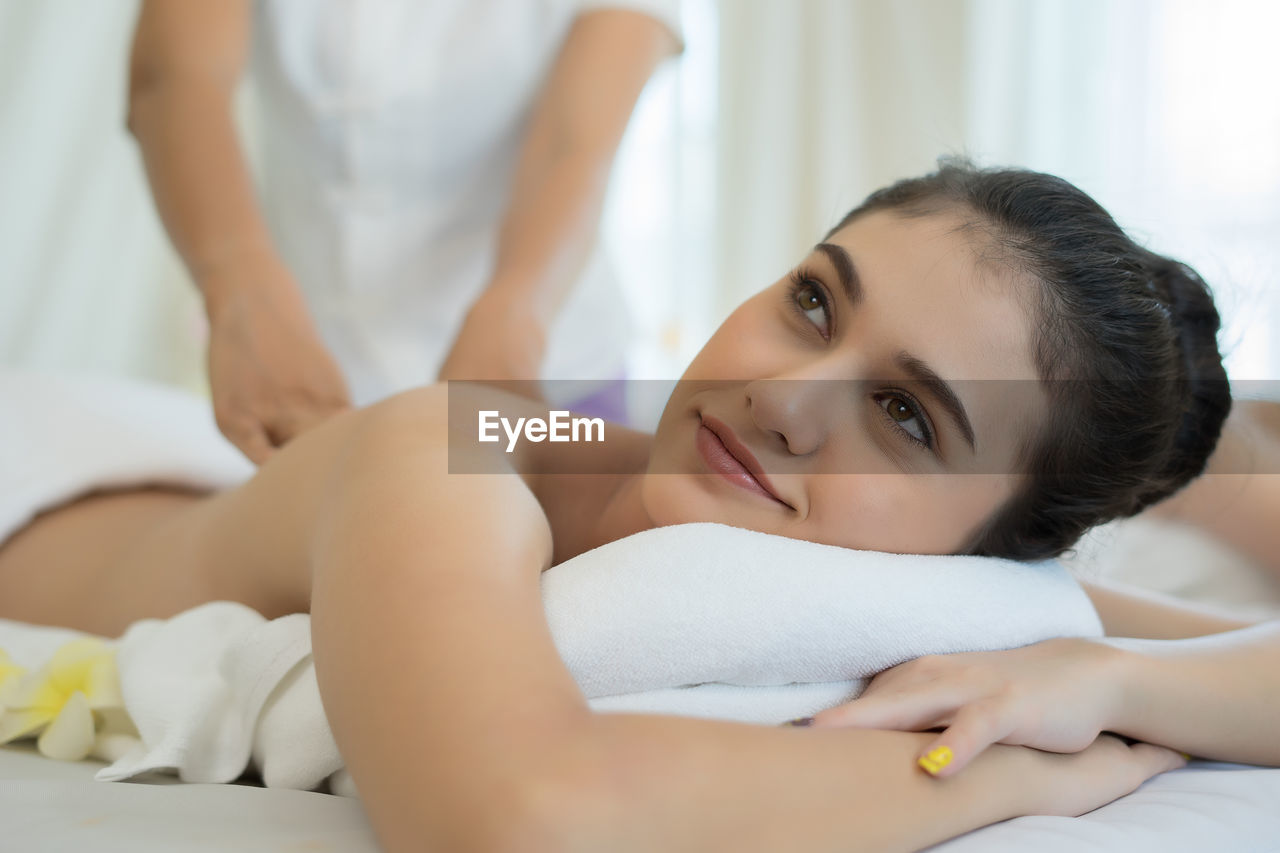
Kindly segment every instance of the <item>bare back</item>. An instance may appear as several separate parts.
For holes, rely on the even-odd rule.
[[[340,414],[287,445],[241,487],[212,495],[156,487],[88,495],[42,515],[0,547],[0,618],[66,626],[114,637],[136,619],[168,616],[208,601],[234,599],[270,617],[308,610],[310,601],[309,541],[321,500],[350,436],[383,407],[406,405],[439,412],[439,425],[444,429],[450,392],[441,384],[411,391],[372,408]],[[618,484],[616,476],[555,473],[565,469],[562,444],[526,444],[507,454],[503,447],[484,448],[488,461],[518,478],[538,501],[558,543],[549,566],[593,546],[586,525],[592,508],[599,510],[604,495]],[[648,447],[648,435],[610,425],[615,444],[586,457],[587,463],[605,465],[621,452],[641,466]],[[512,418],[546,416],[547,406],[499,390],[475,389]],[[450,489],[444,481],[423,484],[424,489]],[[455,419],[449,428],[455,433],[468,427]],[[457,441],[455,453],[466,453],[467,441]]]

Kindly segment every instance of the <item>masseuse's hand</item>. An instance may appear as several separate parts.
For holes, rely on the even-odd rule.
[[[538,380],[546,343],[545,326],[524,296],[506,289],[492,287],[485,290],[469,310],[461,329],[437,376],[441,380],[475,380],[502,387],[521,396],[542,400],[543,394]]]
[[[276,449],[333,414],[350,407],[348,391],[339,368],[318,337],[297,285],[281,263],[269,256],[247,259],[202,277],[201,288],[205,294],[210,322],[209,371],[216,421],[223,434],[256,464],[262,464]]]
[[[1115,717],[1125,699],[1119,652],[1109,646],[1079,638],[1060,638],[1006,651],[928,655],[878,673],[857,700],[816,714],[811,725],[818,727],[848,726],[913,731],[946,728],[921,751],[921,765],[939,777],[955,774],[992,743],[1016,744],[1059,753],[1077,752],[1091,745]]]

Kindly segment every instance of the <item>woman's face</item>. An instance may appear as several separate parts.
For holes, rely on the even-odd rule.
[[[1041,430],[1047,407],[1032,357],[1031,281],[977,258],[982,245],[958,215],[943,213],[913,219],[880,211],[860,217],[816,247],[791,275],[746,301],[720,327],[688,368],[667,404],[655,434],[641,499],[656,525],[710,521],[855,549],[916,553],[955,553],[1019,485],[1018,463],[1024,442]]]

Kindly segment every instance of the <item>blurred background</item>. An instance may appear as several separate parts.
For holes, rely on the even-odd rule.
[[[745,297],[778,279],[849,207],[888,181],[929,171],[940,154],[966,154],[985,165],[1018,165],[1060,174],[1093,195],[1141,242],[1192,264],[1213,285],[1227,321],[1223,339],[1233,380],[1280,378],[1280,52],[1274,49],[1280,3],[1260,0],[682,0],[686,53],[663,67],[647,89],[618,156],[603,233],[643,333],[631,357],[634,377],[675,378],[722,318]],[[195,389],[203,388],[204,323],[198,299],[154,214],[136,145],[125,129],[127,56],[138,0],[0,0],[0,364],[97,370],[153,378]]]

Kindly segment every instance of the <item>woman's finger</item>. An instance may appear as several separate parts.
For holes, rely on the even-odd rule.
[[[1006,703],[989,699],[966,705],[957,712],[950,726],[925,747],[918,759],[919,766],[932,775],[941,778],[957,773],[989,746],[1007,737],[1016,725]]]
[[[908,730],[927,729],[947,722],[951,713],[971,698],[963,685],[933,684],[927,687],[879,692],[861,697],[843,705],[814,714],[813,725],[829,727],[854,727]]]
[[[1189,756],[1184,753],[1165,747],[1143,742],[1133,743],[1129,748],[1132,754],[1139,759],[1139,772],[1141,776],[1140,783],[1158,774],[1180,768],[1187,764]]]

